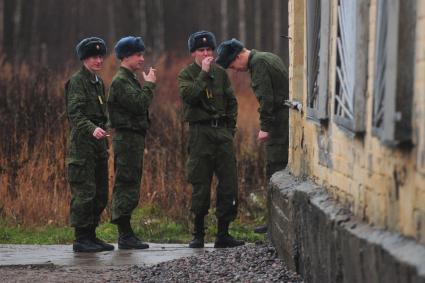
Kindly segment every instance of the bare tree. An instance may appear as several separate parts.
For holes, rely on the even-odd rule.
[[[114,5],[115,1],[109,1],[107,5],[108,25],[108,31],[109,29],[108,35],[110,42],[114,42],[112,41],[116,40],[116,31],[115,24],[116,26],[115,17],[115,12]]]
[[[4,52],[3,51],[3,46],[4,28],[4,0],[0,0],[0,53]]]
[[[147,27],[146,8],[146,0],[139,0],[139,7],[140,25],[140,32],[143,37],[146,36],[147,31]]]
[[[223,40],[226,40],[228,37],[228,0],[221,0],[220,5],[221,23],[221,36]]]
[[[20,54],[18,50],[19,46],[20,36],[21,26],[22,0],[16,0],[15,3],[15,7],[13,17],[14,32],[13,35],[13,47],[16,53],[14,58],[15,64],[20,61],[19,60]]]
[[[280,51],[281,41],[280,35],[281,33],[281,0],[273,0],[272,6],[273,8],[273,32],[272,37],[273,45],[273,52],[277,53]]]
[[[239,22],[238,26],[239,30],[239,38],[241,42],[246,43],[246,25],[245,14],[246,6],[245,0],[238,0],[238,10]]]
[[[156,0],[152,3],[154,3],[155,15],[157,16],[154,25],[154,30],[153,34],[155,34],[154,39],[153,46],[154,44],[154,59],[156,60],[158,55],[162,53],[164,50],[164,26],[163,15],[164,11],[163,7],[164,5],[163,0]]]
[[[254,1],[254,44],[255,48],[261,49],[261,45],[262,33],[261,31],[262,23],[261,19],[262,3],[261,1]]]

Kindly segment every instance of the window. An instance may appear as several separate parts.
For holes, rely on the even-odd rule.
[[[307,104],[308,109],[307,114],[309,118],[318,121],[322,121],[328,119],[327,108],[327,87],[328,82],[327,77],[328,70],[329,22],[330,13],[329,12],[329,0],[307,0],[307,89],[308,93]]]
[[[367,77],[368,36],[368,13],[369,2],[364,0],[354,1],[338,0],[337,13],[336,75],[334,105],[334,120],[338,125],[355,134],[360,133],[365,131],[365,112]]]
[[[412,130],[411,119],[413,92],[415,52],[416,1],[408,1],[396,0],[392,1],[382,0],[378,0],[377,3],[375,57],[375,67],[372,126],[373,128],[373,134],[380,138],[382,143],[392,146],[400,144],[409,144],[411,140],[411,132]]]

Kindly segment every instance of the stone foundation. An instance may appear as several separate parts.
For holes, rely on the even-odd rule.
[[[414,240],[408,239],[399,234],[375,228],[357,219],[330,197],[324,189],[309,181],[298,179],[293,176],[287,171],[282,171],[274,174],[271,180],[271,187],[269,191],[269,235],[279,254],[289,266],[303,276],[306,282],[404,282],[425,283],[425,247]]]

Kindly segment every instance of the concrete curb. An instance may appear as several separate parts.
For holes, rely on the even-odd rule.
[[[270,237],[280,256],[286,260],[288,266],[303,276],[306,282],[412,282],[416,283],[425,282],[425,247],[413,240],[396,233],[375,228],[356,218],[330,197],[324,189],[309,181],[297,179],[285,170],[274,174],[271,180],[271,187],[269,191]]]

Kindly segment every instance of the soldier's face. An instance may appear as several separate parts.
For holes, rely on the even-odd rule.
[[[230,64],[228,68],[229,68],[235,71],[240,72],[246,72],[248,69],[247,63],[241,55],[237,55],[234,61]]]
[[[212,57],[213,55],[213,49],[209,47],[201,47],[203,48],[199,48],[193,52],[192,51],[192,56],[197,64],[201,66],[202,64],[203,59],[204,59],[208,57]]]
[[[126,63],[126,64],[133,72],[142,69],[144,61],[144,57],[142,52],[137,52],[128,57],[124,58],[124,60]]]
[[[97,72],[101,70],[103,66],[104,58],[104,57],[99,55],[97,56],[92,56],[87,58],[83,60],[83,63],[88,70],[92,72]]]

